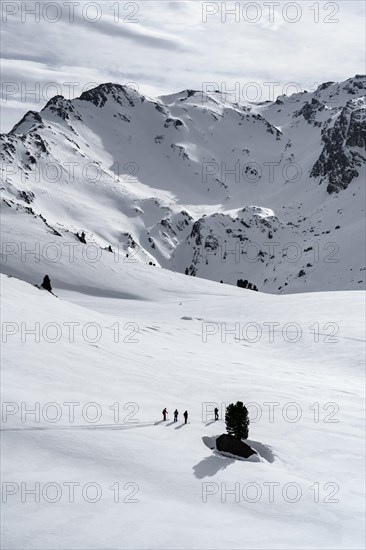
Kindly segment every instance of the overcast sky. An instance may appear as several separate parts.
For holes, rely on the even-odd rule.
[[[2,0],[2,131],[7,131],[29,110],[40,110],[51,96],[61,94],[68,98],[79,96],[85,87],[92,87],[103,82],[133,83],[143,93],[153,96],[180,91],[187,88],[202,89],[214,82],[216,88],[229,91],[236,87],[236,95],[245,99],[262,100],[298,89],[312,89],[322,82],[343,80],[365,72],[365,1],[318,2],[303,0],[296,2],[216,2],[153,0],[130,2],[69,0],[26,2]]]

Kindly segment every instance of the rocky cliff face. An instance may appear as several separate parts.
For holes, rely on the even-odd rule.
[[[323,149],[310,174],[313,178],[319,178],[320,183],[327,182],[327,190],[329,194],[346,189],[353,179],[359,176],[359,169],[365,163],[366,159],[365,147],[366,143],[365,128],[366,119],[365,98],[359,98],[348,101],[345,107],[341,109],[335,121],[330,119],[325,123],[322,132],[322,139]]]

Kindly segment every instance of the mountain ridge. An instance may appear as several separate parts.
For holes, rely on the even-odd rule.
[[[102,248],[117,248],[122,255],[131,254],[139,261],[209,279],[235,284],[238,279],[249,279],[262,291],[275,293],[326,290],[358,289],[365,283],[364,244],[364,188],[365,166],[364,138],[366,77],[357,75],[341,83],[321,83],[314,92],[304,92],[279,97],[273,102],[250,103],[217,91],[207,93],[197,90],[188,90],[155,98],[146,97],[130,87],[115,83],[104,83],[72,100],[59,96],[52,97],[40,112],[30,111],[6,134],[2,134],[3,207],[6,219],[2,234],[11,235],[20,218],[14,213],[20,210],[47,222],[56,235],[78,242],[77,234],[85,230],[86,241]],[[318,248],[319,255],[311,262],[305,250]],[[289,245],[297,255],[295,262],[289,259]]]

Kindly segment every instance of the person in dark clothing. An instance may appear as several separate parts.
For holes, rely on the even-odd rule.
[[[188,417],[188,413],[186,410],[183,414],[184,419],[184,423],[187,424]]]
[[[162,412],[163,416],[163,420],[165,421],[167,420],[167,416],[168,412],[166,408],[164,408]]]
[[[177,408],[174,412],[174,422],[177,422],[178,418],[178,413],[179,415]]]
[[[219,414],[218,416],[219,409],[216,407],[214,410],[215,417],[215,421],[219,420]]]

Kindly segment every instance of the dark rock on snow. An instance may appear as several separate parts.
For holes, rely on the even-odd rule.
[[[233,436],[227,434],[223,434],[216,439],[216,449],[221,452],[224,452],[244,458],[248,458],[256,453],[251,447],[242,441],[238,439]]]

